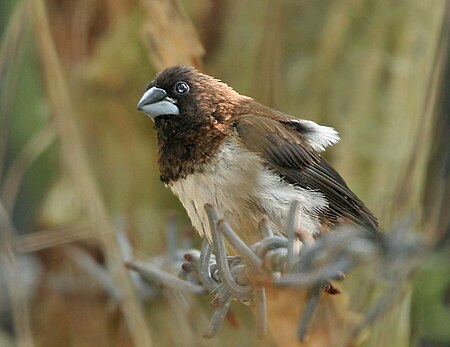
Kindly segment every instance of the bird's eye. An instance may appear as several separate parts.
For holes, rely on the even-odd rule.
[[[178,82],[175,86],[175,88],[174,89],[177,94],[180,95],[186,94],[189,90],[189,85],[185,82]]]

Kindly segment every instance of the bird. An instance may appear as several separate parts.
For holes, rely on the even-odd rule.
[[[262,239],[257,227],[263,215],[268,216],[274,234],[286,235],[288,210],[292,200],[298,200],[297,227],[314,237],[322,235],[343,225],[351,225],[365,228],[376,234],[379,228],[377,218],[351,190],[336,170],[322,157],[321,152],[339,141],[339,134],[334,128],[317,124],[316,122],[297,118],[263,105],[251,98],[240,94],[227,84],[192,67],[183,65],[176,65],[159,72],[146,88],[136,107],[154,121],[157,140],[157,159],[161,180],[179,198],[197,232],[211,240],[211,232],[205,207],[206,203],[215,206],[220,218],[224,218],[238,235],[249,245]]]

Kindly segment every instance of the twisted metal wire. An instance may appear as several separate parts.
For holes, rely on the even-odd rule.
[[[152,285],[162,285],[172,289],[197,294],[208,292],[213,294],[214,298],[211,302],[214,312],[204,337],[211,338],[216,335],[225,318],[233,299],[243,302],[251,301],[256,307],[256,325],[257,335],[261,337],[267,333],[267,313],[265,288],[267,285],[294,288],[308,292],[306,305],[299,321],[297,333],[300,340],[305,340],[312,322],[322,291],[332,295],[341,292],[332,281],[341,280],[355,267],[369,263],[378,263],[389,271],[380,275],[390,283],[389,288],[368,313],[354,332],[355,337],[369,325],[397,299],[395,290],[419,264],[426,253],[426,247],[416,238],[406,237],[406,231],[393,233],[381,239],[375,239],[371,231],[353,228],[343,229],[314,240],[311,235],[298,229],[295,224],[297,207],[295,200],[291,206],[288,218],[287,237],[272,234],[267,216],[262,218],[258,228],[263,238],[254,244],[249,246],[241,239],[224,219],[218,219],[218,214],[213,206],[206,204],[205,209],[209,219],[212,236],[212,245],[205,239],[200,250],[191,249],[184,251],[182,273],[174,275],[161,266],[155,265],[155,261],[144,263],[138,260],[128,260],[126,264],[129,269],[137,271],[145,281]],[[181,264],[181,255],[183,250],[178,249],[173,224],[169,229],[168,246],[170,257],[174,263]],[[230,243],[239,256],[226,256],[225,239]],[[301,248],[296,247],[301,240]]]

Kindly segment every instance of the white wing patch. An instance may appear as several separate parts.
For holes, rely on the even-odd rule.
[[[319,152],[324,151],[326,147],[330,146],[338,142],[340,139],[338,132],[334,128],[320,125],[312,121],[308,120],[293,120],[293,122],[300,123],[302,127],[306,130],[303,134],[308,142],[312,147],[315,150]]]

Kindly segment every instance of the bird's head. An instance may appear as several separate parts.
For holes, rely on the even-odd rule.
[[[210,76],[201,73],[192,67],[177,65],[168,68],[158,73],[155,79],[147,85],[146,90],[144,94],[137,105],[138,109],[144,112],[157,123],[163,119],[172,119],[175,117],[183,118],[185,121],[187,117],[197,120],[208,120],[220,123],[226,120],[231,114],[233,108],[241,96],[226,84]]]

